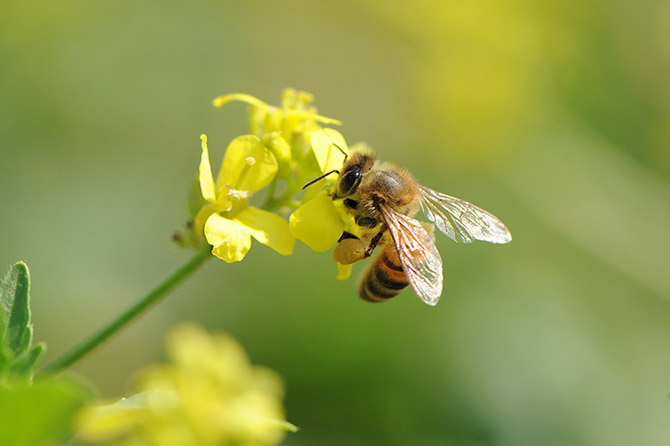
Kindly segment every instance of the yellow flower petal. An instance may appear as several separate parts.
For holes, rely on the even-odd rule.
[[[238,101],[245,102],[251,105],[264,108],[269,108],[268,104],[250,95],[244,94],[227,94],[229,95],[220,96],[216,97],[213,101],[213,105],[218,108],[219,108],[228,103],[234,101]]]
[[[263,188],[269,184],[277,173],[278,165],[276,158],[261,142],[259,138],[253,135],[246,135],[235,138],[228,147],[216,183],[217,190],[221,190],[226,185],[231,185],[233,189],[255,192]]]
[[[346,153],[348,153],[348,148],[346,142],[341,134],[334,129],[326,128],[327,129],[317,130],[310,133],[310,140],[312,147],[320,168],[323,173],[333,170],[339,170],[344,162],[345,156],[335,145],[341,148]]]
[[[219,380],[238,381],[243,381],[245,375],[251,372],[251,365],[247,355],[243,348],[236,340],[229,336],[221,333],[212,335],[196,325],[188,323],[184,323],[173,329],[167,340],[168,356],[171,362],[183,369],[196,369],[203,373],[211,374]]]
[[[227,197],[223,197],[223,198],[213,203],[210,203],[204,206],[199,210],[194,219],[194,231],[202,236],[204,228],[206,222],[210,215],[215,213],[224,212],[230,210],[232,206],[231,201]]]
[[[301,119],[329,124],[333,124],[342,125],[339,121],[334,119],[322,116],[316,114],[316,108],[309,105],[313,102],[314,98],[313,94],[305,91],[298,91],[292,88],[286,88],[281,95],[281,109],[286,112],[287,118],[292,119],[296,118]]]
[[[346,280],[350,277],[353,266],[353,264],[343,265],[339,263],[337,263],[338,274],[336,278],[338,280]]]
[[[314,95],[308,92],[304,91],[299,91],[293,88],[287,88],[282,91],[281,95],[280,104],[283,109],[298,109],[303,110],[312,103],[314,99]]]
[[[202,133],[201,138],[202,151],[199,172],[199,179],[202,196],[208,201],[214,201],[216,197],[215,189],[208,151],[207,142],[207,135]]]
[[[205,224],[204,230],[205,236],[209,244],[213,246],[212,253],[226,262],[231,263],[242,260],[250,249],[251,243],[251,238],[249,232],[245,226],[235,221],[224,218],[215,213],[209,216]]]
[[[290,146],[280,134],[276,133],[270,135],[267,141],[267,146],[272,152],[277,160],[279,166],[278,177],[285,177],[291,174],[292,168],[291,163],[292,155]]]
[[[252,236],[258,241],[270,247],[282,255],[291,255],[293,252],[293,246],[295,242],[295,238],[291,233],[288,223],[277,214],[249,206],[236,215],[234,220],[244,225]]]
[[[302,119],[308,120],[312,120],[319,123],[328,124],[341,125],[341,121],[336,119],[323,116],[313,113],[315,112],[308,111],[292,110],[288,110],[286,115],[290,115],[293,117],[298,117]]]
[[[333,204],[333,199],[324,193],[298,207],[291,215],[289,221],[290,229],[294,236],[308,245],[315,251],[320,252],[330,249],[337,241],[342,234],[344,228],[344,224],[339,213]]]

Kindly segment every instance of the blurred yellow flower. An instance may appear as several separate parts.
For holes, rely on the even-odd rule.
[[[202,134],[202,152],[199,177],[202,196],[208,202],[198,213],[195,218],[195,228],[198,233],[202,233],[213,248],[211,253],[229,263],[242,260],[250,248],[252,237],[283,255],[291,255],[295,241],[286,221],[276,214],[248,205],[249,200],[253,193],[265,188],[274,178],[278,169],[277,161],[272,152],[265,147],[257,136],[253,135],[240,136],[231,142],[226,151],[219,174],[215,184],[210,164],[207,143],[207,136]]]
[[[79,436],[84,440],[102,444],[132,446],[276,445],[282,441],[286,431],[296,431],[296,427],[285,421],[281,400],[283,396],[283,386],[279,377],[272,370],[252,365],[243,348],[232,338],[223,334],[210,335],[194,325],[182,325],[173,330],[168,340],[168,363],[151,367],[144,371],[139,381],[140,393],[113,404],[90,407],[81,414]]]

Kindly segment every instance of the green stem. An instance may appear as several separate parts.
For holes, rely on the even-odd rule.
[[[283,206],[288,205],[292,205],[294,204],[288,200],[295,195],[299,190],[295,188],[295,184],[287,181],[287,189],[280,197],[274,198],[270,198],[271,196],[269,194],[261,208],[265,210],[273,211]]]
[[[105,325],[43,368],[39,373],[40,376],[53,375],[57,374],[81,359],[125,326],[131,322],[163,297],[184,279],[192,273],[211,256],[211,247],[207,246],[167,277],[154,288],[124,311]]]
[[[274,194],[276,189],[277,181],[277,177],[275,177],[271,182],[268,188],[268,190],[266,196],[265,202],[271,202],[274,198]]]

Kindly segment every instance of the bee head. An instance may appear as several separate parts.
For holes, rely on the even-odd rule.
[[[360,152],[355,152],[348,157],[343,165],[337,187],[337,197],[345,197],[354,194],[357,190],[363,176],[366,173],[371,169],[374,163],[374,159],[370,155]]]

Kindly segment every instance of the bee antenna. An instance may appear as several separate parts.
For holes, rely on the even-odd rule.
[[[331,144],[334,146],[344,155],[346,161],[348,155],[341,147],[334,143]]]
[[[306,184],[302,187],[302,190],[306,189],[309,186],[315,183],[333,173],[337,173],[339,176],[339,170],[334,169],[312,180]]]

